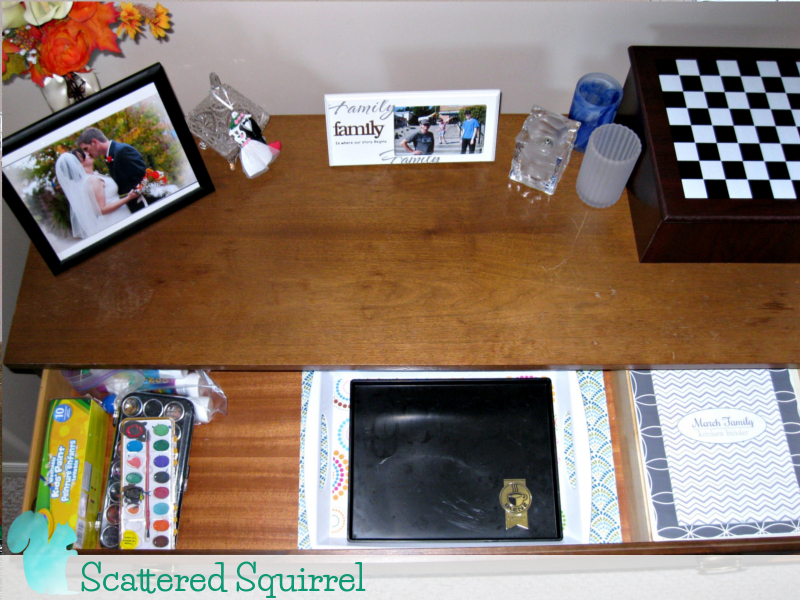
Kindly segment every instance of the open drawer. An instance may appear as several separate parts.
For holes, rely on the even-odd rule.
[[[299,470],[300,372],[260,373],[214,372],[213,378],[227,394],[230,408],[228,416],[217,415],[211,423],[195,426],[189,459],[190,475],[182,507],[177,551],[221,550],[274,551],[290,550],[296,547],[297,515],[297,497]],[[43,369],[22,510],[32,510],[35,504],[49,402],[52,398],[80,396],[67,383],[58,370]]]
[[[196,426],[189,462],[191,474],[182,509],[178,552],[198,551],[298,552],[298,497],[300,477],[300,449],[302,372],[245,372],[215,371],[211,375],[228,396],[229,415],[216,417],[210,424]],[[426,554],[538,553],[719,553],[797,551],[800,547],[799,537],[735,539],[706,541],[649,542],[641,490],[633,474],[630,457],[636,442],[630,411],[620,404],[626,400],[614,391],[612,372],[604,374],[621,518],[622,544],[426,549]],[[24,503],[25,511],[34,506],[49,399],[77,396],[57,370],[44,369],[42,376]],[[389,548],[370,550],[341,549],[338,553],[392,553],[398,551]],[[403,553],[424,551],[405,549]]]

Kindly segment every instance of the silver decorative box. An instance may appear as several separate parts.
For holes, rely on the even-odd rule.
[[[223,84],[215,73],[210,73],[210,91],[208,96],[187,115],[187,121],[190,131],[200,139],[200,148],[204,150],[209,146],[224,157],[230,164],[231,169],[235,169],[235,162],[240,153],[240,148],[228,133],[232,110],[251,114],[263,131],[269,120],[270,116],[267,112],[230,86]],[[233,106],[226,106],[226,102]]]

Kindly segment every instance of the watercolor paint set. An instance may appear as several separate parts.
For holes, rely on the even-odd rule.
[[[177,464],[177,441],[174,421],[169,418],[124,419],[120,426],[122,444],[121,467],[120,538],[119,548],[128,550],[141,549],[174,549],[177,526],[177,492],[175,488],[175,468]]]
[[[176,545],[183,493],[186,488],[189,471],[188,461],[194,425],[194,405],[185,397],[145,393],[135,393],[124,398],[119,405],[120,419],[113,447],[100,526],[100,545],[105,548],[136,549],[174,549]]]

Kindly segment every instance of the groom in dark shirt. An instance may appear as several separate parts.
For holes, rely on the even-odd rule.
[[[106,160],[110,176],[118,185],[120,195],[126,195],[141,182],[145,175],[146,165],[142,156],[133,146],[115,141],[109,141],[99,129],[91,127],[83,131],[78,140],[79,147],[93,158],[103,156]],[[129,209],[134,212],[143,208],[142,200],[138,197],[128,202]]]

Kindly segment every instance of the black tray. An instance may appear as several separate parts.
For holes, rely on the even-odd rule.
[[[486,380],[354,380],[351,385],[350,463],[348,537],[349,541],[487,541],[562,540],[552,389],[549,379]],[[527,528],[510,526],[507,516],[522,513],[527,508]]]

